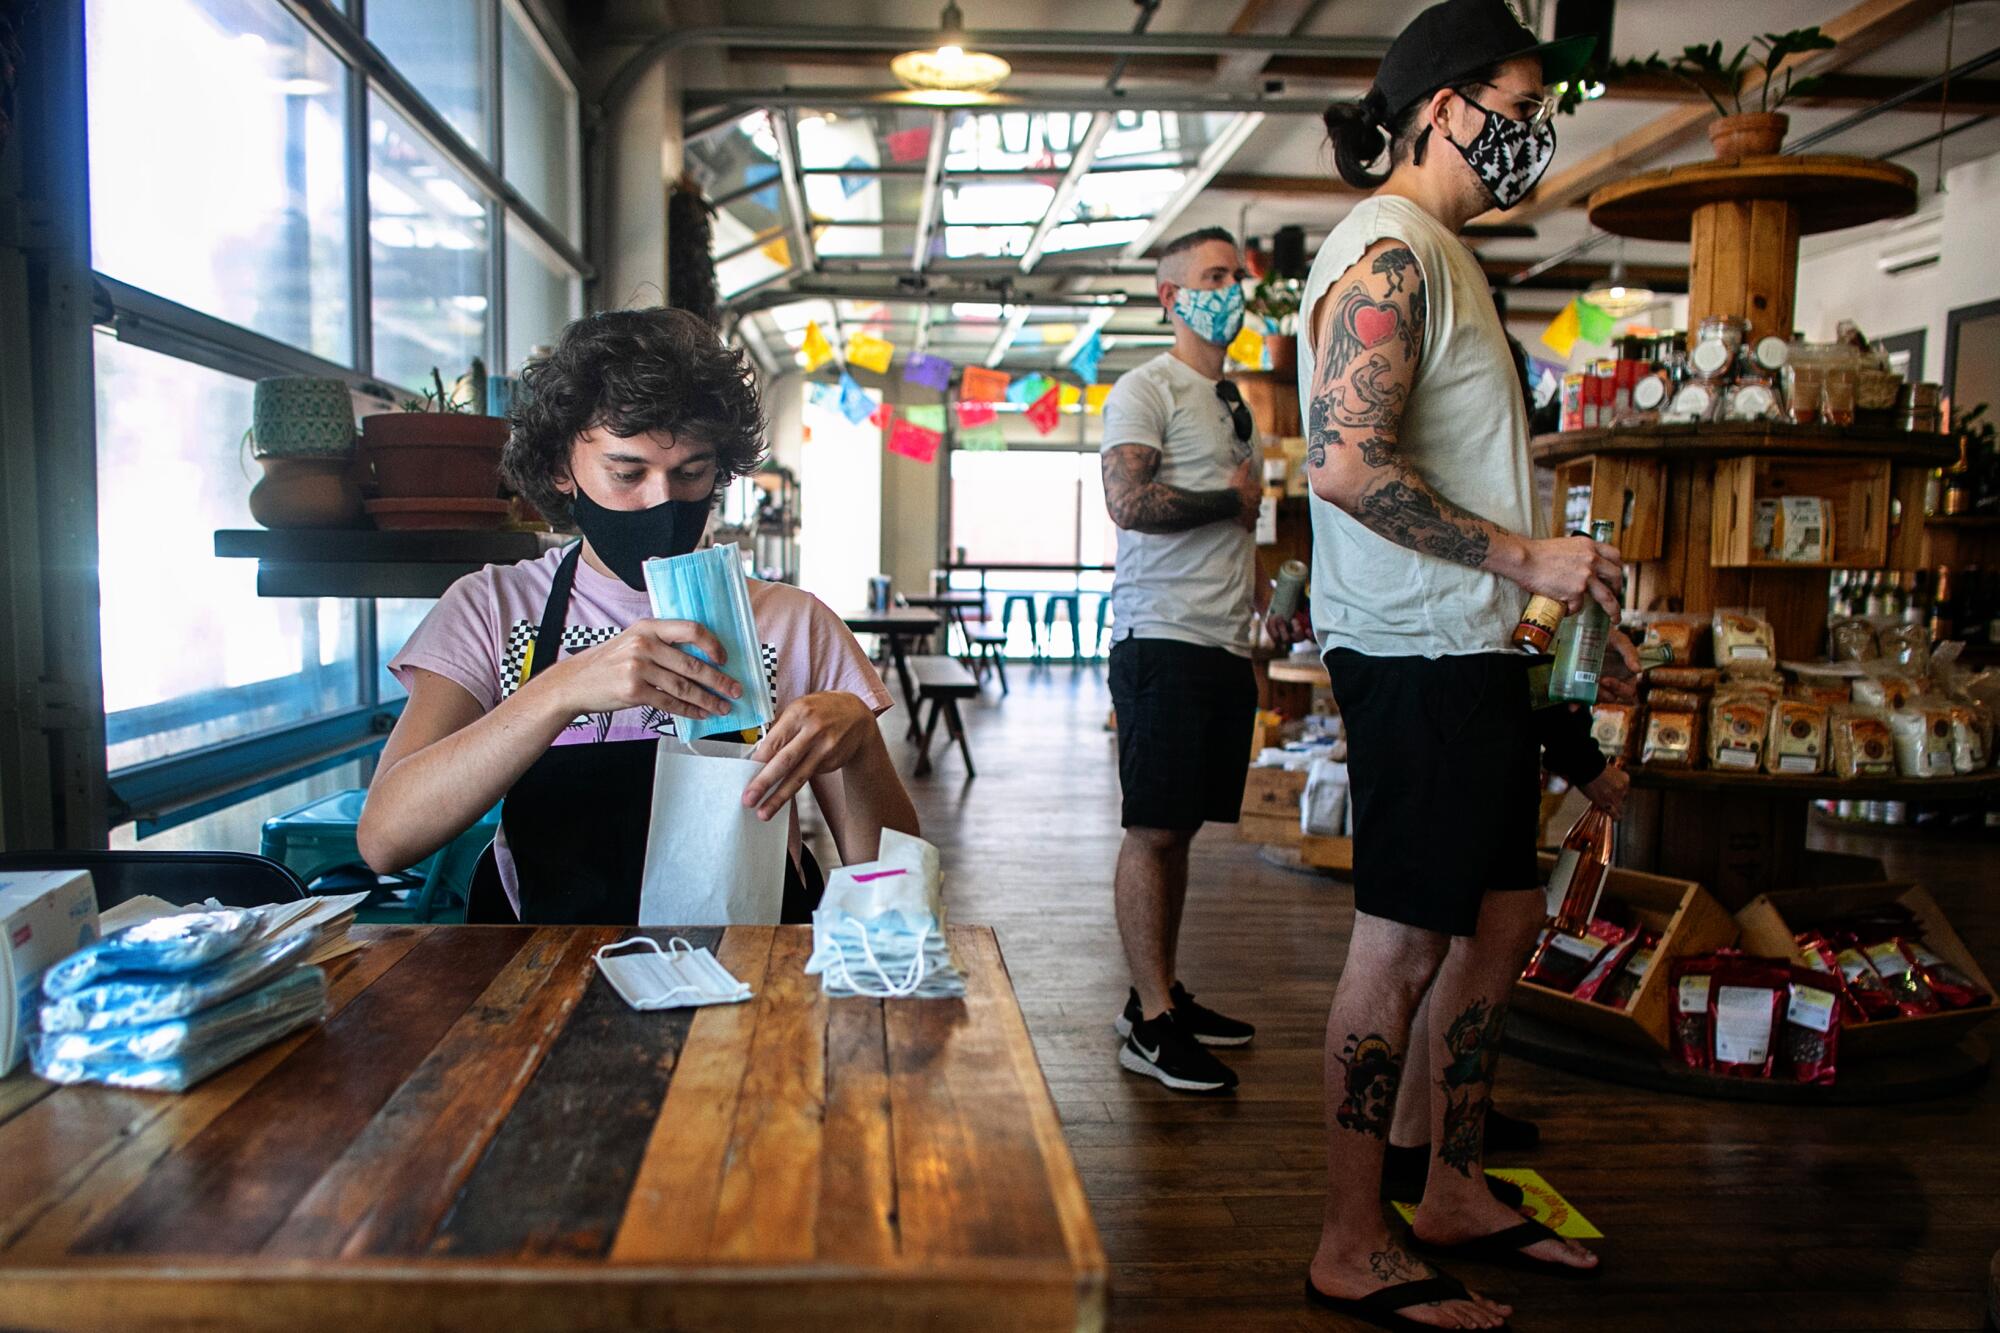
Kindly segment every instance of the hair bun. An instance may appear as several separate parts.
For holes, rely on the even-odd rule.
[[[1372,127],[1380,128],[1387,124],[1389,115],[1386,98],[1378,88],[1372,87],[1359,103],[1364,123]]]

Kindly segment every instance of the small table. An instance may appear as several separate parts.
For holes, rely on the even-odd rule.
[[[967,654],[971,654],[971,636],[966,621],[969,612],[985,612],[986,598],[983,593],[968,591],[949,591],[940,593],[904,595],[903,600],[911,608],[930,609],[944,612],[949,618],[950,625],[958,629],[965,645]],[[949,647],[947,632],[947,652]]]
[[[992,931],[955,926],[951,940],[969,981],[964,1001],[829,1001],[802,968],[813,942],[806,926],[650,931],[707,946],[756,996],[740,1005],[639,1013],[599,977],[591,952],[632,932],[586,927],[355,927],[367,947],[329,964],[332,1015],[323,1027],[279,1041],[180,1096],[44,1084],[23,1070],[0,1082],[0,1295],[9,1325],[69,1329],[136,1328],[728,1329],[784,1327],[1101,1328],[1107,1264]]]
[[[896,608],[886,611],[867,611],[842,614],[843,622],[852,633],[880,635],[885,639],[906,705],[911,715],[909,734],[913,740],[920,734],[916,717],[918,700],[907,662],[910,641],[927,639],[940,629],[942,622],[938,613],[930,610]]]

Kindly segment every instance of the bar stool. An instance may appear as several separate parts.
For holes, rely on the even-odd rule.
[[[1093,644],[1093,657],[1103,657],[1103,643],[1108,628],[1112,623],[1112,596],[1108,592],[1100,595],[1096,609]]]
[[[1054,631],[1058,606],[1064,609],[1072,640],[1072,661],[1079,664],[1082,660],[1081,647],[1081,632],[1080,595],[1076,592],[1054,592],[1048,594],[1044,609],[1044,626],[1048,633],[1050,652],[1054,646]]]
[[[1017,605],[1023,609],[1030,634],[1034,656],[1039,659],[1041,655],[1041,644],[1039,630],[1036,619],[1035,598],[1033,593],[1015,593],[1007,595],[1004,601],[1001,616],[1001,631],[1003,635],[1009,632]]]

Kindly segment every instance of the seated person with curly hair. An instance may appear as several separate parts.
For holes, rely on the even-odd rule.
[[[523,922],[623,925],[637,921],[658,738],[673,733],[672,717],[722,714],[741,688],[685,648],[721,661],[722,647],[704,626],[652,618],[642,563],[694,550],[724,485],[758,467],[767,428],[745,354],[722,344],[712,327],[683,311],[665,308],[601,313],[570,324],[549,359],[528,369],[501,467],[509,482],[554,522],[574,524],[582,541],[517,564],[489,566],[454,583],[388,666],[410,697],[382,753],[358,829],[359,850],[372,868],[388,873],[416,863],[460,834],[504,796],[501,829],[474,882],[473,903],[498,904],[493,879]],[[891,704],[881,680],[841,620],[811,595],[790,586],[751,581],[750,600],[778,715],[749,757],[764,764],[744,794],[761,819],[774,818],[810,782],[844,862],[873,859],[883,827],[917,833],[917,819],[874,720]],[[806,921],[818,891],[792,812],[783,919]]]

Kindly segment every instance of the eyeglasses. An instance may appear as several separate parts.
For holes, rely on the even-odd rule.
[[[1466,86],[1489,88],[1514,98],[1518,106],[1529,111],[1522,119],[1534,128],[1538,129],[1551,123],[1558,109],[1558,99],[1511,93],[1497,85],[1484,81],[1479,81]],[[1473,98],[1466,98],[1491,114],[1499,114]]]
[[[1235,436],[1240,443],[1247,443],[1251,438],[1254,427],[1252,414],[1244,402],[1236,385],[1231,380],[1221,379],[1216,382],[1215,389],[1216,396],[1227,408],[1231,414]]]

